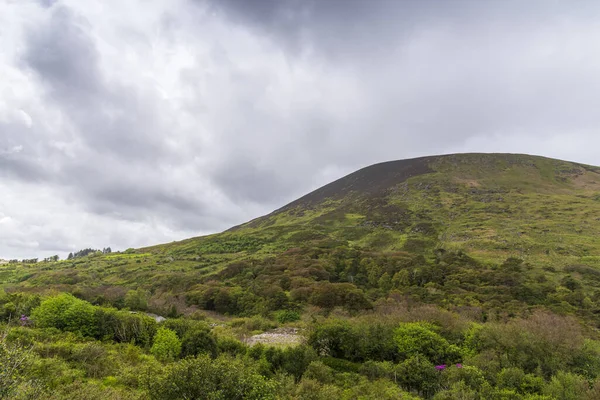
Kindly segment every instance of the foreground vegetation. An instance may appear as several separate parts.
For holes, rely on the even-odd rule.
[[[249,347],[238,339],[282,323],[263,317],[230,319],[218,322],[188,318],[175,318],[159,323],[145,314],[94,305],[65,293],[41,299],[36,295],[3,295],[2,301],[25,313],[18,319],[4,322],[0,352],[0,398],[95,399],[328,399],[332,398],[347,399],[596,399],[600,394],[600,342],[595,331],[587,329],[576,318],[533,309],[524,316],[505,320],[483,320],[474,317],[472,310],[445,310],[435,306],[414,304],[395,294],[375,304],[373,310],[353,316],[336,309],[326,315],[312,312],[303,319],[282,324],[301,328],[305,343],[291,347],[256,345]],[[297,319],[297,314],[287,313],[289,319]]]
[[[142,249],[122,251],[83,249],[62,262],[56,257],[16,261],[0,266],[0,398],[85,399],[333,399],[600,399],[600,272],[597,267],[600,256],[600,176],[598,168],[542,158],[514,155],[461,155],[371,167],[325,187],[269,215],[220,234]],[[286,327],[298,340],[249,345],[251,335]]]

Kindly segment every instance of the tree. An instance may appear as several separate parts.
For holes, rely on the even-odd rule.
[[[585,398],[589,388],[589,386],[584,377],[567,372],[559,371],[551,380],[543,390],[544,394],[556,399],[565,400],[576,400]]]
[[[441,381],[441,376],[440,372],[436,370],[434,365],[422,355],[417,353],[398,365],[396,369],[396,375],[398,383],[407,390],[412,391],[416,391],[426,397],[430,397],[439,389]]]
[[[158,329],[154,338],[154,343],[150,351],[158,360],[166,362],[173,361],[180,355],[182,344],[174,330],[162,327]]]

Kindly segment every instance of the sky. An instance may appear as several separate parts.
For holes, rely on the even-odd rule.
[[[318,187],[362,167],[383,161],[457,152],[508,152],[536,154],[600,166],[600,23],[600,1],[512,0],[95,0],[0,0],[0,259],[59,256],[88,247],[118,250],[167,242],[220,231],[269,212]]]

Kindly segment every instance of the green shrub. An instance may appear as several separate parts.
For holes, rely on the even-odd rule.
[[[359,338],[351,325],[348,321],[336,320],[332,320],[316,326],[309,335],[308,344],[313,347],[318,354],[322,356],[327,356],[335,358],[342,358],[350,360],[357,360],[360,356],[357,345]]]
[[[152,347],[151,347],[150,351],[158,360],[167,362],[175,360],[181,352],[182,343],[181,342],[174,331],[167,328],[162,327],[157,330]]]
[[[420,354],[426,357],[432,362],[439,364],[456,362],[460,360],[459,348],[451,344],[444,338],[435,332],[432,325],[425,323],[415,322],[401,324],[395,331],[394,338],[400,355],[407,358]]]
[[[43,301],[40,306],[34,309],[31,316],[36,325],[40,327],[53,327],[61,330],[80,333],[85,336],[96,336],[98,332],[98,327],[95,310],[94,306],[83,300],[78,299],[70,294],[66,293],[52,297]]]
[[[245,355],[247,347],[245,344],[234,338],[226,336],[217,338],[217,347],[219,353],[225,353],[231,355]]]
[[[532,374],[527,374],[520,368],[513,367],[504,369],[497,375],[497,386],[500,388],[513,389],[519,393],[524,394],[533,394],[540,393],[544,385],[544,381],[543,379]]]
[[[171,364],[163,371],[154,372],[149,370],[144,378],[144,386],[150,399],[155,400],[189,399],[206,400],[218,399],[239,400],[262,400],[275,399],[275,385],[263,377],[250,365],[244,364],[241,360],[222,356],[214,360],[204,354],[196,358],[188,358]]]
[[[298,311],[288,310],[280,310],[275,313],[275,317],[277,321],[281,324],[283,324],[300,320],[301,315]]]
[[[98,338],[112,340],[122,343],[128,343],[132,342],[140,346],[147,348],[152,344],[152,340],[157,330],[157,322],[152,318],[142,314],[125,311],[121,311],[109,308],[96,307],[96,316],[99,326]]]
[[[199,327],[189,331],[183,336],[182,343],[182,351],[181,353],[182,357],[192,356],[196,356],[200,354],[207,354],[214,358],[217,356],[217,342],[215,338],[208,329],[203,329]]]
[[[544,387],[543,394],[547,395],[559,400],[579,400],[585,398],[589,388],[587,381],[582,377],[578,375],[561,371],[552,377],[551,381]]]
[[[125,297],[125,306],[133,310],[137,310],[146,311],[148,308],[148,293],[144,290],[138,289],[136,290],[132,290],[128,291]]]
[[[404,388],[409,391],[415,391],[426,397],[432,396],[439,389],[441,381],[441,373],[435,369],[435,367],[423,354],[417,353],[396,366],[396,378],[398,383]]]
[[[312,361],[308,366],[305,371],[303,375],[303,379],[313,379],[323,384],[328,384],[333,383],[334,379],[333,369],[325,364],[321,361]]]

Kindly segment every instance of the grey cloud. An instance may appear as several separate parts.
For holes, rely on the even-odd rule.
[[[157,173],[156,167],[178,162],[180,155],[172,154],[165,143],[170,128],[161,117],[160,103],[153,97],[147,98],[135,88],[122,87],[119,83],[107,81],[98,67],[99,57],[94,43],[88,34],[89,22],[64,7],[54,9],[49,22],[31,33],[23,62],[36,73],[46,89],[46,101],[58,106],[77,132],[76,140],[83,140],[84,148],[79,147],[75,158],[59,157],[59,171],[52,177],[45,176],[56,183],[71,187],[77,196],[88,204],[88,209],[96,213],[117,215],[126,219],[143,219],[154,211],[172,217],[176,226],[190,227],[190,221],[195,222],[197,228],[202,225],[200,217],[208,214],[202,202],[189,195],[177,194],[178,189],[167,181],[159,182],[152,175]],[[20,160],[20,175],[34,171],[40,166]],[[41,154],[49,149],[40,149]]]
[[[156,158],[164,155],[160,131],[166,129],[156,117],[159,110],[134,90],[113,82],[107,82],[98,67],[99,57],[94,43],[89,35],[89,22],[63,6],[53,9],[49,22],[31,33],[23,60],[40,78],[47,89],[48,100],[60,106],[64,113],[74,125],[80,135],[92,148],[111,153],[120,153],[134,161],[139,158]]]
[[[37,0],[43,7],[48,7],[46,8],[52,7],[56,2],[57,4],[58,0]]]
[[[483,2],[471,0],[455,0],[451,1],[437,0],[324,0],[210,0],[213,7],[229,16],[234,22],[246,24],[285,43],[290,50],[298,51],[306,47],[313,48],[327,56],[350,56],[353,63],[360,62],[360,58],[368,54],[392,52],[396,43],[410,41],[415,31],[425,28],[449,27],[453,29],[466,31],[474,25],[490,25],[505,24],[508,29],[523,23],[532,24],[543,23],[546,18],[559,16],[564,17],[586,18],[585,14],[590,8],[598,11],[594,1],[583,1],[574,6],[571,2],[536,0],[524,2],[517,0],[495,0]]]
[[[16,140],[26,128],[18,123],[4,123],[0,122],[0,176],[27,181],[39,181],[45,179],[47,175],[46,171],[35,156],[22,145],[22,140]],[[18,151],[13,150],[18,148]]]
[[[24,63],[38,73],[48,86],[51,95],[55,100],[67,103],[71,107],[90,107],[95,103],[94,98],[100,94],[101,89],[100,85],[101,77],[97,67],[98,61],[98,55],[94,46],[85,29],[86,21],[81,18],[77,18],[69,9],[63,6],[52,11],[50,21],[44,26],[30,34],[27,51],[23,59]]]
[[[217,185],[235,201],[241,202],[248,201],[264,204],[276,204],[282,201],[282,196],[289,194],[297,180],[296,176],[284,176],[281,172],[271,168],[267,169],[260,168],[250,159],[246,158],[232,162],[222,166],[214,173],[213,178]]]
[[[293,52],[300,52],[314,48],[330,57],[363,57],[366,51],[383,51],[386,43],[406,33],[420,16],[418,11],[428,8],[431,2],[420,2],[419,8],[414,1],[393,1],[331,0],[327,1],[311,0],[261,0],[249,2],[241,0],[214,1],[214,7],[226,13],[235,21],[249,24],[265,34],[274,36]],[[405,13],[409,18],[397,19]]]

